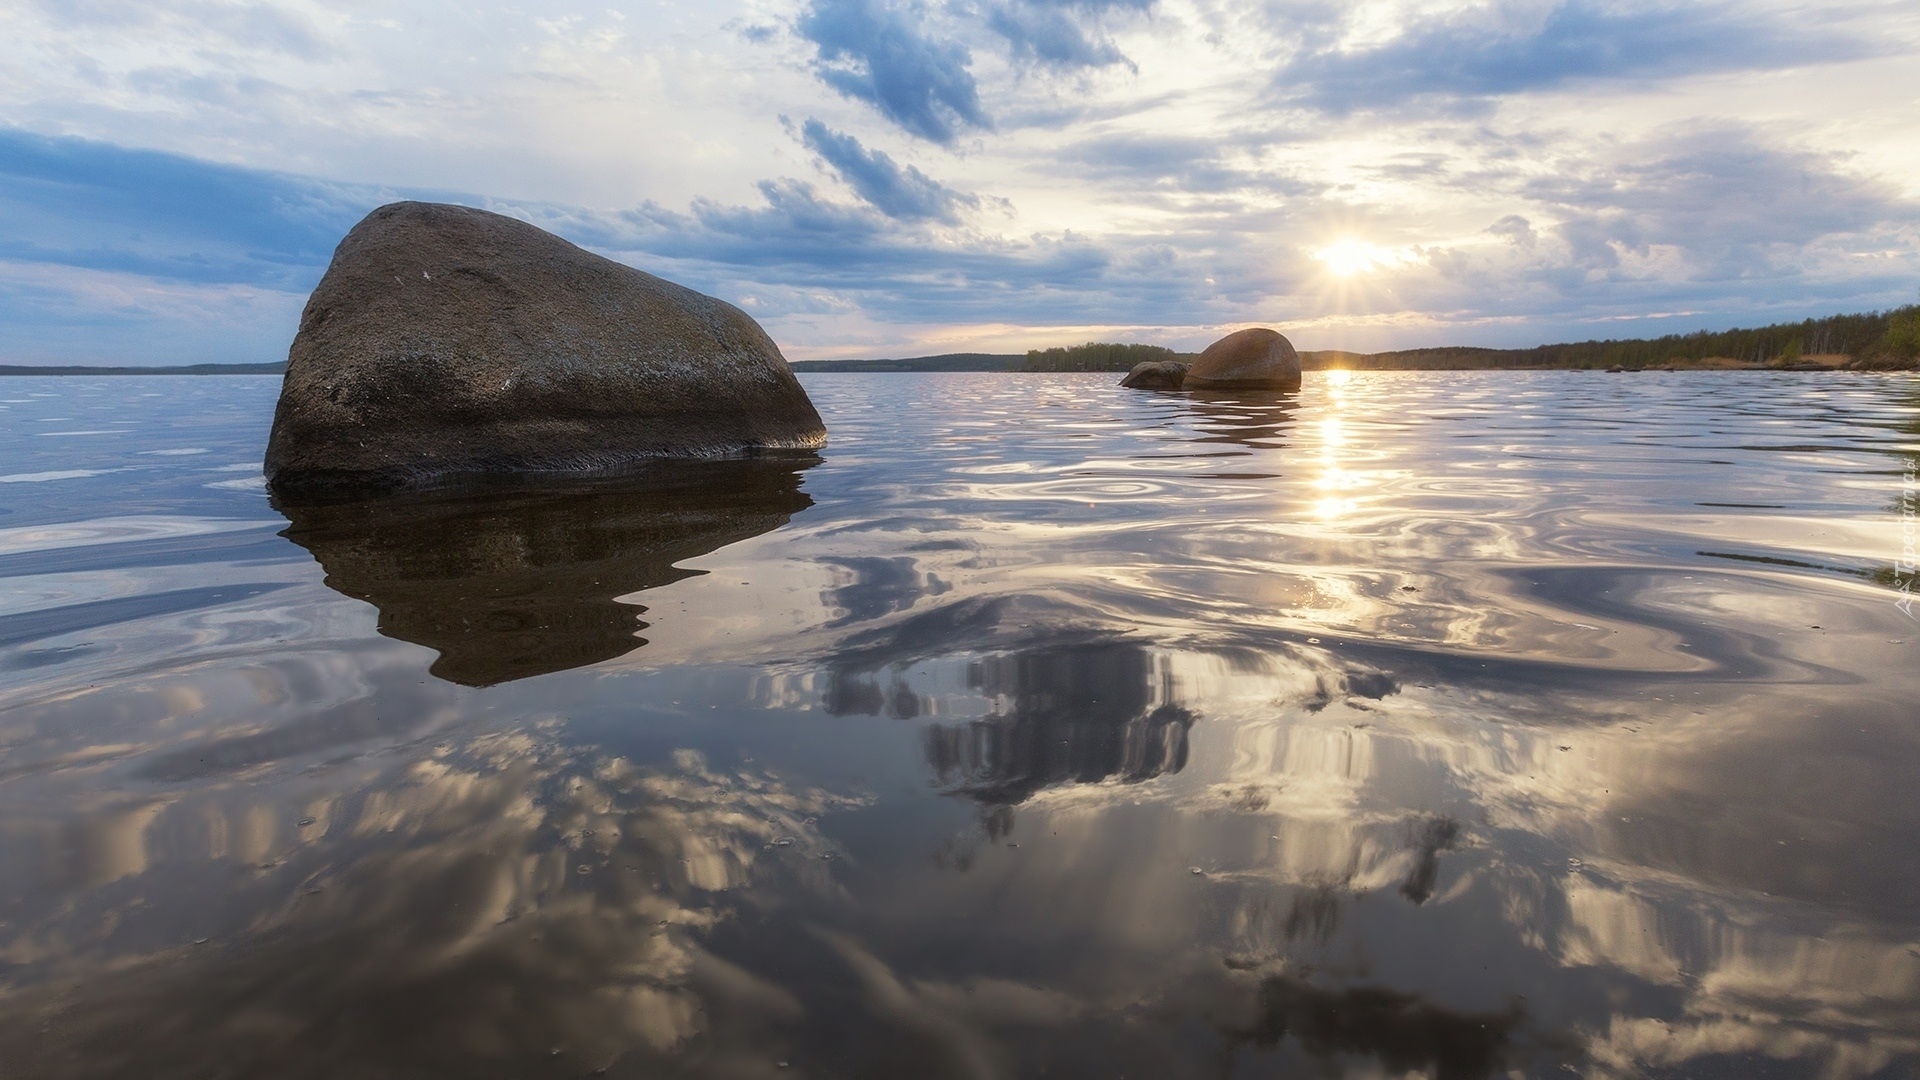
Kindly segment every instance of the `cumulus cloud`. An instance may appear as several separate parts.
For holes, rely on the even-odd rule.
[[[762,184],[763,206],[701,201],[686,214],[651,206],[609,218],[550,222],[567,236],[581,236],[567,226],[579,223],[593,245],[651,270],[670,260],[677,278],[726,297],[749,289],[759,296],[802,296],[825,289],[878,319],[906,324],[957,316],[966,319],[1081,316],[1111,304],[1116,258],[1111,246],[1076,237],[931,241],[922,232],[865,207],[831,202],[805,182],[789,180]],[[757,313],[781,315],[763,304]]]
[[[397,197],[390,190],[217,164],[176,155],[0,129],[0,361],[49,363],[254,362],[280,358],[305,299],[345,231],[372,207]]]
[[[801,179],[765,179],[748,199],[697,198],[678,210],[646,200],[625,210],[591,210],[549,202],[340,184],[97,144],[12,133],[0,140],[0,252],[13,266],[1,298],[10,355],[21,356],[36,336],[103,361],[179,360],[194,341],[222,359],[277,359],[302,294],[318,277],[340,235],[371,207],[398,197],[448,198],[520,216],[606,254],[747,306],[785,344],[805,352],[834,343],[848,326],[1191,326],[1166,340],[1201,345],[1214,325],[1321,318],[1332,302],[1315,282],[1314,238],[1324,227],[1327,190],[1315,183],[1225,159],[1230,150],[1198,137],[1114,135],[1081,141],[1053,161],[1083,184],[1161,190],[1176,217],[1149,226],[1015,235],[925,228],[953,222],[979,198],[950,188],[815,119],[799,135],[861,198],[842,200]],[[1774,144],[1754,128],[1683,129],[1562,164],[1548,175],[1519,166],[1477,171],[1469,180],[1507,204],[1491,223],[1452,241],[1399,248],[1379,287],[1356,280],[1337,298],[1341,317],[1396,326],[1508,327],[1504,344],[1586,333],[1580,321],[1679,308],[1747,317],[1760,304],[1836,305],[1874,289],[1895,301],[1910,291],[1911,260],[1862,269],[1850,251],[1903,246],[1920,236],[1920,209],[1888,185],[1849,172],[1832,157]],[[69,285],[57,297],[32,284],[32,267],[61,268]],[[168,296],[205,328],[200,336],[159,308]],[[1195,214],[1180,201],[1211,189],[1227,192]]]
[[[761,249],[732,247],[732,256],[751,262],[777,252],[781,257],[797,256],[830,262],[838,252],[867,250],[885,228],[885,222],[867,211],[824,199],[811,184],[789,179],[762,181],[758,187],[767,204],[764,208],[740,206],[707,199],[695,200],[690,217],[668,212],[654,212],[646,218],[655,236],[693,231],[688,224],[716,235],[769,241]]]
[[[993,124],[981,106],[968,48],[954,41],[935,39],[925,10],[911,3],[885,0],[812,0],[797,22],[798,31],[817,46],[815,73],[823,82],[850,98],[868,102],[903,129],[937,143],[952,143],[961,127],[989,129]]]
[[[1455,326],[1511,327],[1484,341],[1519,344],[1546,339],[1539,327],[1551,322],[1553,340],[1682,331],[1805,317],[1909,302],[1920,265],[1920,206],[1891,183],[1852,170],[1846,158],[1781,143],[1776,133],[1755,127],[1682,125],[1640,140],[1597,147],[1544,173],[1528,161],[1479,171],[1469,179],[1506,211],[1480,230],[1440,243],[1397,249],[1402,264],[1390,277],[1391,295],[1364,295],[1350,310],[1444,311]]]
[[[1308,42],[1278,76],[1277,85],[1287,97],[1331,111],[1397,106],[1411,101],[1472,99],[1557,88],[1577,81],[1650,79],[1740,70],[1763,70],[1854,58],[1868,52],[1865,42],[1788,17],[1728,4],[1614,6],[1600,0],[1562,0],[1543,10],[1514,2],[1454,9],[1439,17],[1409,20],[1399,33],[1380,41],[1352,47],[1323,20],[1305,24]]]
[[[1537,236],[1528,219],[1518,214],[1509,214],[1494,222],[1486,231],[1490,234],[1501,237],[1516,245],[1525,248],[1532,248],[1537,242]]]
[[[367,185],[343,185],[206,162],[182,156],[0,129],[0,257],[206,283],[234,283],[303,290],[311,287],[345,229],[384,198],[382,189]]]
[[[1074,142],[1061,148],[1057,160],[1080,175],[1186,196],[1252,191],[1278,195],[1296,196],[1316,192],[1324,186],[1301,178],[1287,170],[1257,167],[1233,158],[1246,149],[1231,139],[1167,133],[1116,132]]]
[[[810,119],[802,126],[803,143],[817,154],[866,201],[890,218],[905,221],[934,220],[949,224],[959,223],[961,210],[979,207],[979,197],[956,191],[931,179],[914,166],[900,167],[885,152],[865,149],[856,137],[832,130],[817,119]]]
[[[1665,248],[1679,252],[1695,277],[1743,278],[1777,260],[1799,261],[1807,247],[1828,239],[1865,236],[1878,230],[1920,227],[1920,210],[1889,184],[1845,172],[1831,155],[1771,144],[1761,133],[1742,127],[1678,131],[1624,150],[1617,159],[1530,180],[1522,189],[1531,199],[1560,216],[1559,230],[1580,266],[1607,271],[1621,266],[1623,255]]]
[[[372,207],[402,196],[449,199],[514,213],[608,254],[743,304],[795,355],[900,354],[915,341],[1000,339],[1020,350],[1150,325],[1165,344],[1204,344],[1220,325],[1256,321],[1309,328],[1365,327],[1367,346],[1534,343],[1590,334],[1589,321],[1657,311],[1699,312],[1684,329],[1909,302],[1920,261],[1911,161],[1916,121],[1897,87],[1920,17],[1893,0],[1674,4],[1661,0],[1387,0],[1355,6],[1308,0],[1157,6],[1146,0],[798,0],[785,23],[754,4],[569,14],[542,0],[449,21],[425,0],[394,0],[377,19],[339,17],[302,0],[27,1],[0,38],[0,105],[22,130],[0,130],[0,246],[9,344],[140,363],[148,340],[189,340],[152,297],[175,296],[221,330],[221,358],[276,359],[286,327],[231,332],[309,290],[345,229]],[[1337,281],[1315,253],[1340,244],[1382,256]],[[954,152],[936,159],[900,149],[929,142]]]
[[[1006,40],[1014,58],[1061,68],[1088,68],[1133,63],[1096,25],[1107,13],[1145,13],[1154,0],[1010,0],[986,8],[988,27]]]
[[[902,323],[950,318],[1088,318],[1107,308],[1177,307],[1181,293],[1153,280],[1165,260],[1139,259],[1083,236],[969,237],[930,244],[923,226],[977,202],[820,123],[802,130],[866,201],[838,202],[804,180],[774,179],[757,184],[758,202],[698,198],[682,211],[650,203],[610,212],[476,194],[348,185],[88,142],[7,132],[0,140],[0,255],[11,269],[0,283],[0,311],[8,314],[10,355],[25,355],[32,336],[98,360],[176,361],[197,347],[226,360],[277,360],[305,292],[317,281],[340,237],[369,209],[397,198],[449,199],[523,217],[573,240],[730,299],[752,294],[769,298],[756,312],[773,318],[810,307],[824,289],[877,318]],[[165,328],[165,353],[142,351],[140,328]],[[196,338],[160,309],[172,305],[210,331]],[[236,330],[270,309],[272,317],[236,337]]]

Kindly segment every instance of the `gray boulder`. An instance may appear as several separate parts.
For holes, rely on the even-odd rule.
[[[1189,370],[1189,364],[1176,361],[1147,361],[1134,366],[1120,383],[1122,387],[1162,391],[1180,390]]]
[[[293,345],[265,459],[266,480],[281,495],[352,494],[411,486],[462,474],[604,469],[660,456],[726,456],[820,447],[825,427],[773,341],[748,315],[731,305],[589,252],[523,221],[462,206],[404,201],[379,208],[349,231],[306,307]]]
[[[1193,363],[1184,382],[1184,388],[1190,390],[1229,390],[1254,389],[1297,390],[1301,383],[1301,362],[1291,343],[1276,331],[1264,328],[1250,328],[1229,335],[1210,345]]]

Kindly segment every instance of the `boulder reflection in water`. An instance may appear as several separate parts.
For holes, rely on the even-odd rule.
[[[1132,783],[1179,771],[1186,765],[1192,714],[1174,703],[1170,680],[1164,678],[1159,707],[1155,708],[1153,657],[1147,649],[1130,643],[1100,643],[1029,651],[983,659],[970,671],[970,680],[984,693],[1012,698],[1011,711],[958,726],[937,725],[927,728],[923,746],[936,783],[991,803],[1019,804],[1043,788],[1061,783],[1091,783],[1113,778]]]
[[[1230,391],[1202,390],[1188,394],[1190,407],[1199,420],[1199,434],[1195,441],[1202,443],[1233,443],[1259,450],[1281,449],[1287,446],[1287,436],[1300,408],[1298,394],[1293,392],[1252,390]]]
[[[347,503],[277,506],[292,524],[282,534],[310,551],[324,568],[328,587],[379,608],[379,633],[439,651],[430,673],[457,684],[485,686],[597,663],[639,649],[642,607],[615,598],[704,573],[675,564],[773,530],[813,502],[800,488],[800,473],[820,459],[808,455],[740,460],[658,462],[621,477],[537,479]]]

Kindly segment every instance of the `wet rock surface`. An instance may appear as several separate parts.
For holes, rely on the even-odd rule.
[[[819,447],[825,440],[824,425],[772,340],[748,315],[731,305],[582,249],[529,223],[468,207],[406,201],[377,209],[348,233],[307,305],[294,342],[265,460],[266,477],[276,492],[352,495],[417,485],[464,474],[603,469],[657,456],[725,456]]]

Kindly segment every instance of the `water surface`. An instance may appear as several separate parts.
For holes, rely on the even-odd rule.
[[[1920,390],[1900,376],[1557,372],[1313,375],[1299,395],[1142,395],[1098,376],[815,375],[804,378],[833,439],[818,459],[719,464],[276,510],[258,475],[276,378],[0,379],[0,1074],[43,1077],[1494,1077],[1904,1077],[1920,1075],[1920,628],[1896,606],[1903,474],[1920,450]]]

